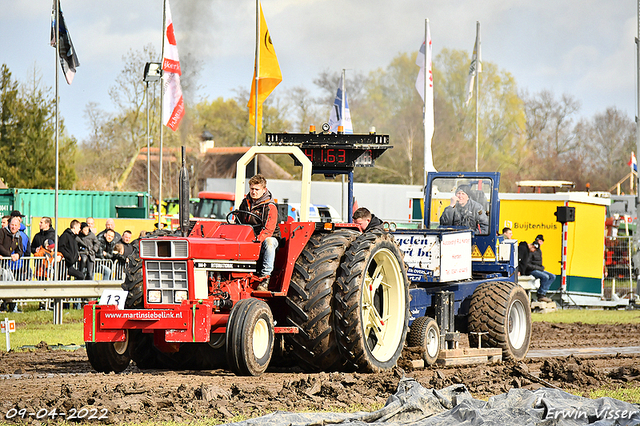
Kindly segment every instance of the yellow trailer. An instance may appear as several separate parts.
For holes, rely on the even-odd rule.
[[[603,279],[606,207],[610,204],[610,199],[589,196],[585,193],[566,192],[551,194],[526,194],[504,193],[500,194],[501,201],[500,212],[500,226],[512,228],[514,238],[520,241],[533,242],[538,233],[544,236],[542,248],[544,268],[558,277],[551,287],[552,292],[560,289],[561,283],[562,253],[562,224],[558,222],[555,213],[559,206],[575,207],[575,222],[567,222],[566,291],[570,294],[601,297],[603,293]]]
[[[567,205],[576,209],[575,221],[567,224],[567,242],[566,291],[575,297],[587,296],[597,296],[598,299],[603,296],[603,280],[606,208],[610,203],[610,199],[590,196],[583,192],[564,192],[552,194],[526,193],[500,193],[500,228],[509,227],[513,230],[513,238],[521,241],[532,242],[538,234],[543,234],[545,242],[542,247],[544,268],[558,277],[550,289],[557,292],[561,285],[562,249],[562,224],[558,222],[555,213],[558,207]],[[431,199],[431,222],[437,221],[437,217],[448,203],[452,194],[444,192]],[[410,198],[410,219],[421,220],[424,213],[424,204],[420,193],[411,193]],[[591,305],[593,301],[584,304]]]

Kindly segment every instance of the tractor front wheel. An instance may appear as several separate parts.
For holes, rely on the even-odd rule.
[[[105,373],[114,372],[122,372],[129,366],[131,359],[129,352],[129,332],[125,329],[125,341],[121,342],[86,342],[86,350],[89,361],[91,365],[96,371]]]
[[[270,308],[264,301],[252,298],[239,300],[232,309],[227,323],[226,342],[227,360],[230,368],[236,375],[253,376],[259,376],[265,371],[269,365],[273,351],[274,343],[274,322]]]

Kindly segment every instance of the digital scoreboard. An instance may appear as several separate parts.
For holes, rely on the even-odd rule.
[[[350,172],[356,167],[373,167],[377,158],[390,148],[388,135],[381,135],[373,133],[369,134],[316,133],[266,133],[266,145],[294,145],[299,147],[312,163],[314,173],[337,174]]]

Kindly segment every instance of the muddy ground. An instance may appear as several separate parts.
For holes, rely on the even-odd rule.
[[[287,411],[341,409],[360,403],[365,408],[384,404],[389,395],[395,393],[398,382],[403,374],[414,378],[426,387],[439,389],[455,383],[464,383],[477,399],[503,393],[514,387],[533,389],[543,386],[556,386],[572,392],[583,392],[603,386],[640,386],[640,354],[590,357],[565,357],[528,359],[523,362],[463,367],[412,369],[408,360],[416,357],[415,351],[405,350],[397,368],[384,374],[332,373],[310,374],[281,371],[270,371],[258,378],[237,377],[225,370],[201,371],[141,371],[133,365],[120,374],[93,373],[82,348],[74,351],[54,350],[42,344],[34,351],[2,353],[0,357],[1,423],[7,414],[25,408],[28,422],[38,423],[33,413],[51,413],[54,406],[59,412],[84,414],[83,407],[108,423],[128,421],[191,421],[208,417],[228,422],[237,414],[256,416],[276,410]],[[548,324],[534,323],[531,349],[640,346],[640,331],[637,325]],[[18,415],[9,421],[20,420]]]

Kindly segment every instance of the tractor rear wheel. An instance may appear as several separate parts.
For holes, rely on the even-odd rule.
[[[122,372],[129,366],[131,359],[129,353],[129,332],[125,329],[125,341],[121,342],[86,342],[85,346],[88,358],[91,365],[96,371],[105,373],[114,372]]]
[[[392,368],[400,357],[408,328],[409,308],[408,280],[402,253],[390,235],[381,231],[363,233],[354,241],[346,252],[338,273],[335,310],[336,320],[336,331],[340,350],[350,366],[362,372],[377,372]]]
[[[144,304],[143,295],[143,272],[142,270],[143,262],[140,258],[140,252],[139,248],[140,240],[136,240],[132,245],[134,251],[129,255],[125,269],[125,278],[124,282],[121,286],[124,290],[128,291],[127,301],[126,306],[130,308],[142,308]],[[158,230],[146,235],[145,238],[152,238],[172,235],[170,234],[172,233],[165,230]]]
[[[125,269],[125,282],[121,285],[122,289],[128,291],[126,306],[129,308],[142,308],[144,304],[143,299],[143,272],[142,268],[143,264],[142,260],[140,259],[139,250],[134,243],[133,247],[134,247],[133,251],[129,257]]]
[[[299,328],[299,334],[286,334],[286,341],[293,347],[292,356],[297,359],[301,367],[308,371],[325,371],[339,368],[342,363],[342,357],[339,352],[333,327],[334,321],[333,300],[337,271],[346,249],[360,233],[354,230],[345,229],[326,234],[317,234],[311,237],[301,254],[297,259],[286,300],[289,310],[287,317],[288,323]]]
[[[441,339],[439,326],[433,318],[427,317],[419,317],[411,324],[407,337],[407,345],[413,347],[421,347],[423,350],[422,357],[426,366],[431,366],[435,364],[440,352]]]
[[[237,375],[252,376],[259,376],[265,371],[269,365],[273,351],[274,343],[274,323],[272,314],[268,305],[262,300],[250,298],[239,300],[232,309],[227,323],[226,344],[227,361],[230,369]]]
[[[502,348],[503,360],[523,360],[528,351],[531,337],[531,312],[528,298],[524,289],[514,282],[487,282],[478,286],[472,296],[469,309],[468,324],[469,332],[479,332],[484,334],[481,338],[482,346]],[[469,333],[469,343],[473,347],[477,346],[478,335]]]

